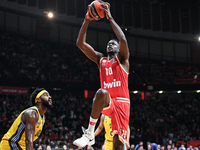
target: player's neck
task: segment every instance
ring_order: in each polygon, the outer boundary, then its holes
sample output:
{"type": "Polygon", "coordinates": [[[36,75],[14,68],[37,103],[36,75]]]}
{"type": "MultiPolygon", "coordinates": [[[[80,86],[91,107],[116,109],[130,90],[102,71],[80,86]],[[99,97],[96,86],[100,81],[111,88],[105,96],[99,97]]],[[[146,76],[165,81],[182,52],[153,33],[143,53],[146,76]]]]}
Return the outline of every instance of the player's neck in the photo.
{"type": "Polygon", "coordinates": [[[37,108],[38,106],[38,110],[41,116],[43,116],[46,111],[47,111],[47,107],[46,107],[42,105],[38,105],[37,108]]]}
{"type": "Polygon", "coordinates": [[[114,58],[117,54],[118,53],[114,53],[112,52],[113,53],[108,53],[108,57],[107,55],[108,60],[110,60],[114,58]]]}

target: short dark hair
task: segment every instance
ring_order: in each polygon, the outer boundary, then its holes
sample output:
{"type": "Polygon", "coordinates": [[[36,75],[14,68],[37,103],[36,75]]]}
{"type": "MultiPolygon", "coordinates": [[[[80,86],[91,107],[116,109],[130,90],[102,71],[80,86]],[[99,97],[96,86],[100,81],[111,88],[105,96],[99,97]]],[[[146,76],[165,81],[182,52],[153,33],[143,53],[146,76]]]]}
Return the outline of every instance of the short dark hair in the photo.
{"type": "Polygon", "coordinates": [[[42,91],[42,90],[46,90],[43,88],[36,88],[32,93],[30,97],[30,100],[33,107],[36,103],[35,104],[35,99],[38,93],[42,91]]]}

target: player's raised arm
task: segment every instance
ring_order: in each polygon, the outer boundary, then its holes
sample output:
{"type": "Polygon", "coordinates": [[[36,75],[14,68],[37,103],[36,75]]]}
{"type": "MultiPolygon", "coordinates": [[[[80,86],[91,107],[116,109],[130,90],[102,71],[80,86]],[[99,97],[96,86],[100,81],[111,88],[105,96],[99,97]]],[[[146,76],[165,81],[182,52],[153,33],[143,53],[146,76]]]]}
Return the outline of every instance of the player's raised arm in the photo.
{"type": "Polygon", "coordinates": [[[87,13],[84,20],[81,28],[78,35],[77,41],[76,43],[80,50],[90,59],[96,63],[99,64],[99,61],[103,55],[103,54],[96,51],[95,51],[93,47],[86,42],[86,34],[88,26],[90,21],[94,20],[93,18],[89,16],[89,12],[87,12],[87,13]]]}
{"type": "Polygon", "coordinates": [[[106,17],[109,21],[118,40],[119,40],[120,48],[119,57],[122,57],[123,60],[125,60],[129,59],[129,50],[127,41],[125,35],[119,26],[115,21],[112,16],[110,10],[110,4],[106,2],[104,5],[105,6],[104,8],[106,15],[106,17]]]}

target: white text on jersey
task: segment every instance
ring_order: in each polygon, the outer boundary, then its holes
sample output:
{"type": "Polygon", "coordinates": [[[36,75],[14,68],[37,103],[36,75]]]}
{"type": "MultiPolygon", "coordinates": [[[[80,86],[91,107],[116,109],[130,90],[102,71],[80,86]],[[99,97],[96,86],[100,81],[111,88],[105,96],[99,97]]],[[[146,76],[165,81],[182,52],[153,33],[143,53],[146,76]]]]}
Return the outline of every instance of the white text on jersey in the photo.
{"type": "Polygon", "coordinates": [[[121,86],[121,81],[116,81],[116,79],[114,79],[113,82],[107,83],[105,81],[103,82],[104,84],[104,89],[108,88],[119,87],[121,86]]]}

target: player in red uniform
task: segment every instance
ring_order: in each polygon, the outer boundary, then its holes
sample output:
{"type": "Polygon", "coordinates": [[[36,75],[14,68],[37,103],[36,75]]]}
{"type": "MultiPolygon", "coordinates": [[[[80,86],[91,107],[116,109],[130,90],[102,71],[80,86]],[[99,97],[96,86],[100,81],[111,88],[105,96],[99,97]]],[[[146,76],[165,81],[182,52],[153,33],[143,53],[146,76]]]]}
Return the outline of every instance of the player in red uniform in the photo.
{"type": "Polygon", "coordinates": [[[110,12],[110,4],[105,2],[104,6],[105,6],[104,10],[106,14],[106,17],[109,21],[116,36],[118,40],[113,39],[108,42],[107,47],[107,52],[108,56],[104,57],[102,53],[95,51],[92,46],[86,43],[86,34],[89,23],[92,19],[89,15],[87,11],[87,13],[79,33],[77,40],[77,45],[86,56],[97,64],[100,70],[101,87],[96,93],[93,100],[93,105],[91,114],[88,128],[86,130],[82,128],[84,133],[81,138],[75,140],[73,143],[74,144],[81,147],[85,147],[87,145],[91,145],[95,143],[94,138],[94,133],[95,125],[102,111],[103,115],[111,116],[112,120],[113,142],[113,149],[119,149],[123,150],[123,144],[124,144],[128,126],[129,122],[130,108],[130,103],[128,85],[129,60],[129,50],[126,38],[123,32],[113,18],[110,12]]]}

